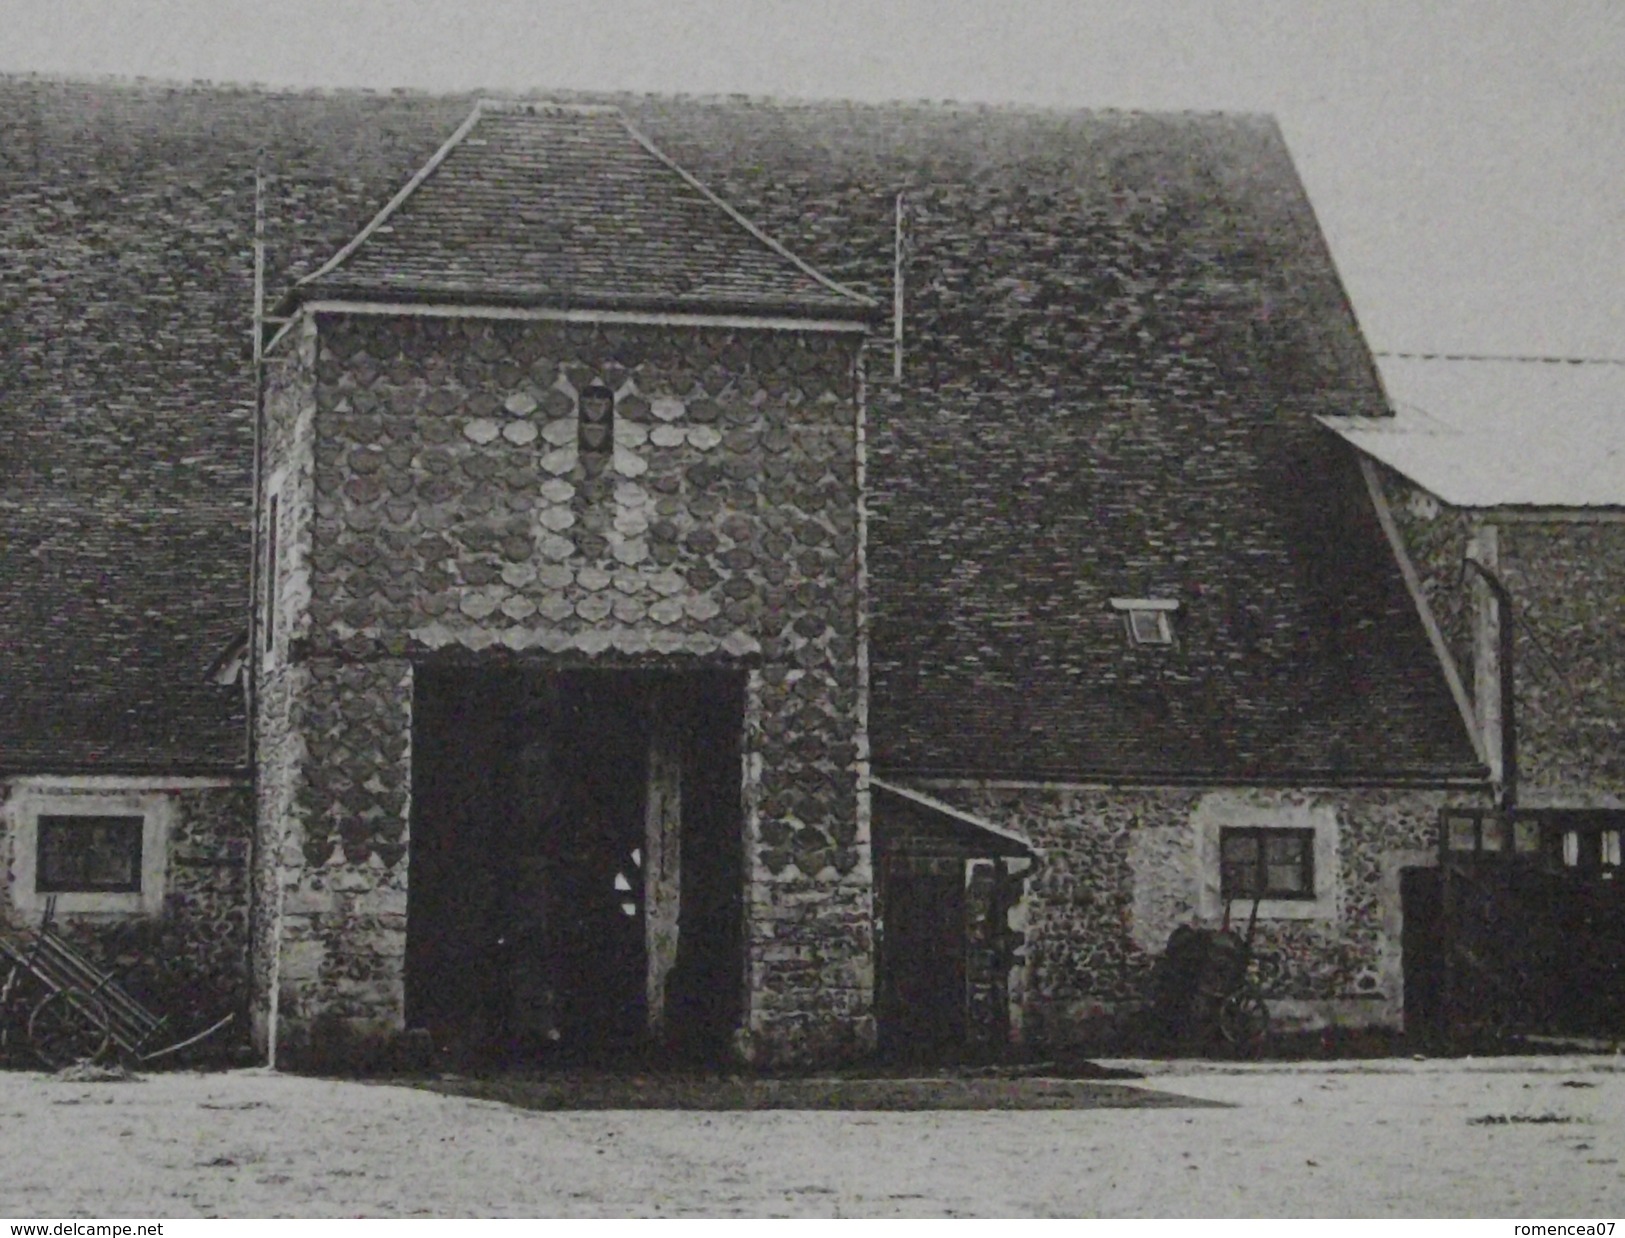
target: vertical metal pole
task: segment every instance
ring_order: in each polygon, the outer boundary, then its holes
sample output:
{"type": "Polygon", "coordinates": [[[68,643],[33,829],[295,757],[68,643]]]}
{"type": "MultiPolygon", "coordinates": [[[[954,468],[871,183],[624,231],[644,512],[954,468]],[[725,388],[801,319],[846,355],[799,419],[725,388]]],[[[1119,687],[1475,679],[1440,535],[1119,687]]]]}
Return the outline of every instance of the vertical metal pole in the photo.
{"type": "Polygon", "coordinates": [[[903,375],[904,323],[904,252],[905,234],[904,227],[905,195],[901,191],[896,195],[894,211],[894,249],[893,350],[894,356],[893,379],[900,384],[903,375]]]}
{"type": "Polygon", "coordinates": [[[264,230],[265,226],[264,195],[263,149],[256,154],[254,209],[253,260],[253,356],[256,372],[263,356],[264,288],[264,230]]]}
{"type": "Polygon", "coordinates": [[[253,279],[251,317],[252,329],[252,366],[254,393],[251,516],[251,551],[249,569],[250,588],[247,621],[248,653],[243,664],[246,681],[245,701],[248,712],[248,751],[251,774],[255,766],[257,745],[254,712],[257,684],[255,651],[258,647],[258,590],[260,582],[260,495],[263,404],[264,314],[264,188],[263,155],[263,150],[256,155],[254,182],[254,216],[252,250],[253,279]]]}
{"type": "MultiPolygon", "coordinates": [[[[259,634],[259,604],[261,541],[260,528],[264,401],[265,176],[263,148],[256,153],[254,195],[252,321],[252,346],[254,393],[250,568],[247,626],[248,645],[244,661],[247,750],[255,823],[251,836],[251,875],[261,865],[260,778],[258,766],[258,680],[261,657],[259,634]]],[[[274,1070],[277,1059],[279,1001],[280,905],[280,879],[274,868],[276,857],[274,850],[271,858],[270,888],[259,891],[278,911],[266,928],[267,939],[263,944],[269,951],[266,1034],[268,1063],[274,1070]]]]}
{"type": "Polygon", "coordinates": [[[1464,567],[1472,569],[1485,583],[1493,594],[1496,604],[1500,722],[1501,726],[1502,784],[1501,805],[1508,818],[1506,827],[1510,832],[1518,795],[1518,743],[1515,706],[1515,639],[1513,601],[1509,590],[1495,571],[1473,558],[1463,559],[1464,567]]]}

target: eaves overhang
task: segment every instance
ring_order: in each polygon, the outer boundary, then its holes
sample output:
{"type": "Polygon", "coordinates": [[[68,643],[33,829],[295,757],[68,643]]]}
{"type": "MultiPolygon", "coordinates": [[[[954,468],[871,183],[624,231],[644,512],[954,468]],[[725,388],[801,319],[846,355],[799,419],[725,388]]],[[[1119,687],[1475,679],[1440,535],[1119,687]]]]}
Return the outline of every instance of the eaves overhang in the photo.
{"type": "Polygon", "coordinates": [[[1219,770],[1178,770],[1091,768],[1036,770],[1016,767],[954,768],[932,767],[884,767],[885,778],[937,784],[988,784],[1013,787],[1207,787],[1279,789],[1290,788],[1455,790],[1479,790],[1488,787],[1491,775],[1487,766],[1477,765],[1432,770],[1376,771],[1349,771],[1324,768],[1243,773],[1219,770]]]}
{"type": "Polygon", "coordinates": [[[806,329],[870,330],[883,315],[880,305],[810,305],[805,302],[641,294],[566,295],[542,289],[531,293],[497,293],[454,287],[395,290],[325,283],[319,287],[294,287],[279,301],[272,317],[285,320],[308,308],[320,312],[425,313],[443,316],[497,314],[505,311],[538,317],[553,315],[611,319],[629,314],[700,319],[726,318],[807,324],[806,329]]]}
{"type": "Polygon", "coordinates": [[[145,780],[216,778],[236,781],[249,779],[252,775],[249,766],[239,763],[133,761],[108,761],[104,762],[62,761],[31,758],[7,759],[0,756],[0,779],[54,777],[66,778],[111,777],[127,777],[145,780]]]}

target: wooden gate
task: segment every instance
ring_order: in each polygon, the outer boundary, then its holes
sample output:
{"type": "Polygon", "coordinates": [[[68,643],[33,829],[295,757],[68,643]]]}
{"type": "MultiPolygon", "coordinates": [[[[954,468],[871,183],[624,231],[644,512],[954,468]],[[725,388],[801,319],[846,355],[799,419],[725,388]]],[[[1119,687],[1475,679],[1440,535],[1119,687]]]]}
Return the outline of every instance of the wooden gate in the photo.
{"type": "Polygon", "coordinates": [[[1447,809],[1441,822],[1440,904],[1439,915],[1442,970],[1439,1013],[1443,1031],[1454,1036],[1554,1035],[1619,1036],[1625,1025],[1625,872],[1620,865],[1620,837],[1625,814],[1611,811],[1492,809],[1447,809]]]}

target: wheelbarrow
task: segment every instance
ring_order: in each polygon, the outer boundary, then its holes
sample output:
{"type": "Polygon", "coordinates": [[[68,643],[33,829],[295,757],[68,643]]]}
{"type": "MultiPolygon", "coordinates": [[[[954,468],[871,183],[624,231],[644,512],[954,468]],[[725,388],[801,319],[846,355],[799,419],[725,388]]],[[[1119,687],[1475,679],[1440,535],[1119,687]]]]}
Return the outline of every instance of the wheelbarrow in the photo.
{"type": "Polygon", "coordinates": [[[99,1062],[110,1059],[133,1065],[153,1062],[177,1053],[217,1033],[234,1021],[230,1013],[194,1034],[177,1037],[168,1020],[151,1012],[54,930],[55,897],[48,899],[38,928],[19,930],[0,924],[0,1055],[25,1048],[41,1064],[51,1070],[79,1061],[99,1062]]]}
{"type": "Polygon", "coordinates": [[[1175,1042],[1212,1041],[1215,1036],[1231,1049],[1257,1052],[1268,1040],[1270,1016],[1260,985],[1253,975],[1253,938],[1259,903],[1255,898],[1244,936],[1230,928],[1230,908],[1227,902],[1222,927],[1216,930],[1187,925],[1178,926],[1171,935],[1164,954],[1153,969],[1150,1014],[1162,1035],[1175,1042]]]}

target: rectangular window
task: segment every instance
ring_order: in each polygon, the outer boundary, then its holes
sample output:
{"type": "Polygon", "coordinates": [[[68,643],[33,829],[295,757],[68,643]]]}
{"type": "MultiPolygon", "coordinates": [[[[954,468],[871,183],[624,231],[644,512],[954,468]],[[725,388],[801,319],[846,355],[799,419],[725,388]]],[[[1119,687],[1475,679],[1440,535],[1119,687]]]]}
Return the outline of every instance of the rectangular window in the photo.
{"type": "Polygon", "coordinates": [[[1315,896],[1313,829],[1233,828],[1221,830],[1221,897],[1225,899],[1248,900],[1256,898],[1312,900],[1315,896]]]}
{"type": "Polygon", "coordinates": [[[1625,813],[1617,809],[1527,809],[1520,815],[1519,821],[1530,821],[1541,834],[1541,855],[1548,866],[1569,869],[1574,876],[1585,879],[1616,880],[1625,860],[1625,813]]]}
{"type": "Polygon", "coordinates": [[[143,816],[42,815],[38,818],[37,841],[36,889],[42,893],[139,893],[141,885],[144,820],[143,816]]]}
{"type": "Polygon", "coordinates": [[[1135,645],[1163,645],[1171,643],[1172,635],[1166,612],[1145,610],[1127,611],[1130,636],[1135,645]]]}
{"type": "Polygon", "coordinates": [[[1563,864],[1567,867],[1593,872],[1599,869],[1607,870],[1621,867],[1621,843],[1622,831],[1618,829],[1594,831],[1570,829],[1561,834],[1561,849],[1563,864]]]}
{"type": "Polygon", "coordinates": [[[1112,609],[1123,615],[1130,643],[1136,646],[1159,645],[1171,645],[1173,641],[1172,615],[1178,610],[1178,602],[1170,599],[1154,599],[1110,598],[1109,603],[1112,609]]]}

